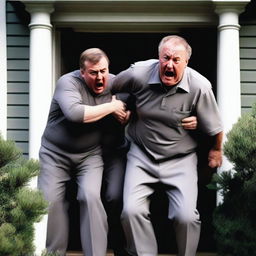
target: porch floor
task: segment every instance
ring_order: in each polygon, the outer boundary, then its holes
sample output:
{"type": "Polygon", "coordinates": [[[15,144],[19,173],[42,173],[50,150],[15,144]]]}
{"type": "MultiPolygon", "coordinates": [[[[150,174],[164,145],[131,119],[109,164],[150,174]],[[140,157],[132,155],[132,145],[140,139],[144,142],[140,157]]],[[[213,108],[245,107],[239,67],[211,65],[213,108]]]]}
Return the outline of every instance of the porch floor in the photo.
{"type": "MultiPolygon", "coordinates": [[[[69,251],[68,253],[67,251],[67,256],[83,256],[83,253],[82,252],[74,251],[69,251]]],[[[195,255],[198,256],[217,256],[217,254],[215,253],[199,252],[195,255]]],[[[176,256],[173,254],[159,254],[159,256],[176,256]]],[[[110,251],[108,251],[106,256],[113,256],[114,254],[110,251]]]]}

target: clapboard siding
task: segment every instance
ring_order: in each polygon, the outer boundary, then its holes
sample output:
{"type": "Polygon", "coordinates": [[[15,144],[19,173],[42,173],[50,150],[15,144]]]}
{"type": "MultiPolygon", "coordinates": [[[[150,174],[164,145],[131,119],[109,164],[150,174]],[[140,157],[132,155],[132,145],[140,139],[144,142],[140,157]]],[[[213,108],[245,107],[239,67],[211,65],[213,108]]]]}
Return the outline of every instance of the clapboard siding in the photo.
{"type": "Polygon", "coordinates": [[[240,40],[240,45],[242,45],[244,47],[251,48],[255,48],[256,42],[256,36],[254,37],[241,37],[240,40]]]}
{"type": "Polygon", "coordinates": [[[27,27],[22,24],[8,24],[7,22],[7,35],[10,36],[25,36],[25,35],[29,36],[29,31],[27,27]]]}
{"type": "Polygon", "coordinates": [[[27,71],[11,70],[13,71],[8,71],[7,74],[7,78],[9,82],[28,82],[29,78],[29,75],[28,71],[27,71]]]}
{"type": "Polygon", "coordinates": [[[245,107],[251,107],[253,103],[254,103],[256,99],[255,100],[255,95],[243,95],[242,100],[241,98],[242,106],[245,107]]]}
{"type": "Polygon", "coordinates": [[[22,142],[16,142],[17,147],[19,147],[23,153],[23,154],[25,157],[28,156],[29,152],[28,151],[28,146],[29,148],[28,142],[24,141],[22,142]]]}
{"type": "Polygon", "coordinates": [[[256,49],[246,48],[241,48],[240,51],[240,56],[242,59],[246,59],[246,58],[250,59],[254,58],[252,59],[256,59],[256,49]]]}
{"type": "Polygon", "coordinates": [[[11,129],[16,130],[17,128],[18,127],[23,130],[28,130],[29,128],[29,126],[28,119],[22,118],[12,118],[7,120],[7,124],[10,130],[11,129]]]}
{"type": "Polygon", "coordinates": [[[20,106],[20,105],[24,106],[28,105],[29,99],[29,95],[27,94],[20,94],[14,93],[16,94],[8,94],[7,99],[9,104],[12,105],[16,105],[20,106]]]}
{"type": "MultiPolygon", "coordinates": [[[[24,46],[18,47],[9,47],[8,45],[7,49],[7,53],[8,59],[28,59],[29,57],[29,46],[25,47],[24,46]]],[[[19,37],[17,37],[17,40],[19,40],[19,37]]]]}
{"type": "Polygon", "coordinates": [[[250,112],[251,112],[251,107],[246,108],[248,107],[244,107],[241,109],[241,113],[242,115],[247,113],[250,112]]]}
{"type": "Polygon", "coordinates": [[[17,40],[17,36],[8,36],[7,41],[8,46],[24,46],[28,47],[29,45],[29,37],[27,36],[19,36],[19,40],[17,40]]]}
{"type": "Polygon", "coordinates": [[[240,35],[241,37],[250,36],[256,37],[256,23],[255,25],[253,24],[248,25],[244,24],[243,24],[240,30],[240,35]]]}
{"type": "Polygon", "coordinates": [[[248,94],[256,95],[256,82],[254,83],[247,83],[243,82],[242,85],[241,90],[242,94],[245,94],[250,95],[248,94]]]}
{"type": "Polygon", "coordinates": [[[14,11],[16,11],[12,8],[7,8],[9,12],[8,11],[6,16],[9,24],[14,23],[19,23],[20,21],[15,12],[14,14],[14,11]]]}
{"type": "Polygon", "coordinates": [[[18,59],[9,59],[7,63],[8,70],[24,70],[28,71],[29,69],[29,60],[25,59],[26,60],[18,59]]]}
{"type": "Polygon", "coordinates": [[[24,24],[24,20],[20,20],[20,17],[24,17],[24,15],[19,15],[22,11],[26,15],[23,7],[20,2],[16,2],[7,1],[7,11],[6,15],[7,19],[7,138],[15,141],[17,146],[21,149],[24,155],[28,156],[29,120],[29,30],[27,24],[24,24]]]}
{"type": "Polygon", "coordinates": [[[28,140],[28,132],[27,130],[23,130],[17,129],[18,130],[12,129],[14,130],[9,131],[9,138],[10,136],[13,140],[17,141],[21,141],[20,137],[21,138],[23,138],[23,140],[21,140],[27,142],[28,140]]]}
{"type": "Polygon", "coordinates": [[[28,82],[29,78],[29,73],[28,71],[12,70],[7,72],[7,78],[9,82],[28,82]]]}
{"type": "Polygon", "coordinates": [[[28,83],[14,82],[10,82],[9,81],[7,90],[8,94],[15,93],[27,93],[28,95],[29,91],[29,85],[28,83]]]}
{"type": "Polygon", "coordinates": [[[255,82],[256,80],[256,69],[254,70],[249,70],[251,71],[245,70],[241,70],[241,81],[244,82],[255,82]]]}
{"type": "Polygon", "coordinates": [[[256,68],[256,59],[241,59],[241,70],[255,70],[256,68]]]}
{"type": "Polygon", "coordinates": [[[251,110],[251,106],[256,102],[256,24],[243,24],[240,31],[240,47],[241,81],[241,97],[242,113],[245,113],[251,110]]]}
{"type": "MultiPolygon", "coordinates": [[[[9,105],[8,108],[8,118],[27,118],[28,120],[29,111],[29,107],[27,106],[17,106],[9,105]]],[[[19,128],[18,126],[17,128],[19,128]]]]}

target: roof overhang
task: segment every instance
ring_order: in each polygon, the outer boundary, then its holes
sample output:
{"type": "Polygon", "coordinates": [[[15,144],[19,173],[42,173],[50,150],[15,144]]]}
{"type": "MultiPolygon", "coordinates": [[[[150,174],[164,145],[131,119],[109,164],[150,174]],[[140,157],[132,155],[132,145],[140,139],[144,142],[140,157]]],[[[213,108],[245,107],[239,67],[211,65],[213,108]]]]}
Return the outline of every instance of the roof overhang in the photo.
{"type": "Polygon", "coordinates": [[[51,16],[51,22],[57,27],[67,27],[72,28],[77,31],[92,32],[151,32],[168,32],[179,29],[181,27],[189,27],[216,26],[218,22],[218,16],[215,11],[217,5],[224,5],[232,6],[243,5],[249,1],[247,0],[224,1],[220,0],[128,0],[103,0],[99,1],[95,0],[75,0],[71,1],[63,0],[48,0],[44,1],[32,0],[21,0],[26,6],[33,7],[47,5],[51,5],[54,10],[51,16]]]}

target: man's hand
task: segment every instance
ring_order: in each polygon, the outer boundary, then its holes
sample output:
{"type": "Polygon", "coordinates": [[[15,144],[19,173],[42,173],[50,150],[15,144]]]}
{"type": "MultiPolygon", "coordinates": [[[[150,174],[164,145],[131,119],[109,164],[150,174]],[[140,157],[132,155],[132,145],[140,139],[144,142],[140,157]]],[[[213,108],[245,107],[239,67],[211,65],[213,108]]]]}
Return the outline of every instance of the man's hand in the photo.
{"type": "Polygon", "coordinates": [[[114,113],[113,114],[116,119],[123,125],[127,124],[130,118],[131,113],[132,112],[128,110],[125,112],[126,114],[125,118],[124,116],[120,116],[114,113]]]}
{"type": "Polygon", "coordinates": [[[209,151],[208,158],[208,163],[209,167],[213,168],[220,167],[222,163],[222,150],[218,150],[212,149],[209,151]]]}
{"type": "Polygon", "coordinates": [[[195,130],[197,127],[197,120],[196,116],[192,116],[185,118],[180,122],[182,122],[181,125],[182,125],[184,129],[191,130],[195,130]]]}
{"type": "Polygon", "coordinates": [[[117,97],[114,95],[112,97],[111,104],[113,108],[113,113],[117,113],[117,114],[119,113],[124,114],[126,106],[124,102],[115,98],[117,97]]]}
{"type": "Polygon", "coordinates": [[[112,98],[111,102],[109,102],[101,104],[94,106],[84,105],[84,118],[83,122],[86,123],[94,122],[98,120],[99,120],[107,115],[115,113],[120,119],[125,120],[127,113],[126,115],[125,107],[126,109],[125,103],[119,100],[117,100],[115,96],[112,96],[112,98]]]}
{"type": "Polygon", "coordinates": [[[113,114],[118,121],[122,124],[123,124],[128,121],[130,115],[130,111],[126,111],[126,107],[125,103],[119,100],[117,100],[115,95],[113,95],[112,98],[111,104],[113,104],[114,110],[112,114],[113,114]]]}

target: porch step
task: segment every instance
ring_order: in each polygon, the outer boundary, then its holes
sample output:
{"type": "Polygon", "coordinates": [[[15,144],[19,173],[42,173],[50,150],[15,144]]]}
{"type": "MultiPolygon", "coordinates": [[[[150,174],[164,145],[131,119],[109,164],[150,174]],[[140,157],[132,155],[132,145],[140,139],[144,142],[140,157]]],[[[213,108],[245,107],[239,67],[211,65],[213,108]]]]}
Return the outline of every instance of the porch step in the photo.
{"type": "MultiPolygon", "coordinates": [[[[67,251],[67,256],[83,256],[83,253],[82,252],[74,251],[69,251],[68,253],[67,251]]],[[[199,252],[195,255],[198,256],[217,256],[217,254],[215,253],[199,252]]],[[[177,255],[169,254],[159,254],[159,256],[175,256],[177,255]]],[[[108,251],[106,256],[114,256],[114,254],[110,251],[108,251]]]]}

